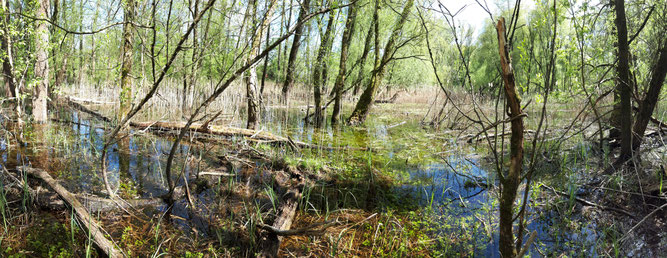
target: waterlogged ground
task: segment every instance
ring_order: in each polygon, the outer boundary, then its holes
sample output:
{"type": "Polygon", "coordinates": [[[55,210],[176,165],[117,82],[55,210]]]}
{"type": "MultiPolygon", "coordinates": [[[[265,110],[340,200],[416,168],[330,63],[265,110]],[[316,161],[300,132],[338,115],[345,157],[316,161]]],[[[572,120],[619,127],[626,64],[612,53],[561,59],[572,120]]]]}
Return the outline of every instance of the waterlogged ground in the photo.
{"type": "MultiPolygon", "coordinates": [[[[352,150],[305,149],[298,153],[283,149],[246,142],[242,139],[229,139],[235,145],[184,144],[179,151],[173,176],[178,186],[185,186],[183,178],[192,178],[200,172],[222,167],[219,156],[233,154],[239,146],[249,146],[283,158],[289,163],[330,179],[305,189],[295,227],[329,219],[346,220],[347,224],[329,229],[324,236],[298,236],[286,238],[282,247],[289,254],[360,256],[404,255],[449,256],[453,255],[498,257],[497,214],[497,192],[495,176],[485,148],[456,140],[458,135],[445,131],[436,131],[420,123],[424,111],[412,106],[397,108],[392,104],[378,105],[365,127],[318,130],[306,125],[303,119],[307,111],[302,109],[276,109],[265,114],[261,130],[324,146],[368,147],[366,151],[352,150]],[[414,110],[397,114],[392,110],[414,110]]],[[[122,212],[97,214],[117,242],[130,254],[144,256],[173,252],[180,255],[215,253],[236,256],[252,256],[257,247],[253,224],[261,220],[261,212],[271,213],[272,202],[277,196],[263,178],[270,176],[262,164],[237,165],[225,169],[237,177],[207,180],[207,186],[192,191],[197,200],[192,208],[185,199],[176,201],[171,219],[163,219],[166,203],[140,210],[146,217],[139,218],[122,212]],[[250,190],[251,180],[244,181],[242,174],[254,174],[261,190],[250,190]]],[[[99,168],[105,125],[79,113],[63,110],[57,112],[57,120],[44,128],[27,128],[24,136],[28,141],[22,147],[3,141],[0,147],[1,166],[13,170],[19,163],[46,169],[72,192],[106,196],[99,168]]],[[[536,256],[566,253],[588,256],[600,255],[597,250],[614,231],[604,232],[575,211],[575,202],[544,192],[537,186],[544,182],[574,192],[577,173],[560,173],[544,165],[535,179],[529,205],[528,231],[537,231],[538,238],[528,254],[536,256]]],[[[121,197],[128,199],[148,199],[160,197],[168,191],[164,167],[173,140],[133,130],[130,135],[112,146],[107,159],[111,183],[121,197]]],[[[60,254],[80,256],[91,246],[72,224],[66,212],[40,211],[30,219],[28,234],[11,236],[17,228],[5,225],[1,245],[7,247],[2,255],[21,254],[17,251],[25,248],[29,255],[60,254]],[[42,240],[34,234],[41,230],[49,231],[42,240]],[[44,223],[45,216],[54,217],[58,223],[44,223]],[[27,235],[28,243],[19,243],[27,235]],[[66,235],[56,239],[51,235],[66,235]],[[61,248],[49,250],[49,245],[61,248]]],[[[232,126],[243,125],[240,121],[231,121],[232,126]]]]}

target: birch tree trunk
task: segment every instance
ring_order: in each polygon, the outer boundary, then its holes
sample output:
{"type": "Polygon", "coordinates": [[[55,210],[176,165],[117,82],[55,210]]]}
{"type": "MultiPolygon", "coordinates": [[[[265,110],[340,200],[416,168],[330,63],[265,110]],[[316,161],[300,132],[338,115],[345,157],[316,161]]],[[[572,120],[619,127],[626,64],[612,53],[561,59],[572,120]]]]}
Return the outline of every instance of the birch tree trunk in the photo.
{"type": "MultiPolygon", "coordinates": [[[[260,91],[257,79],[256,67],[257,65],[255,62],[244,74],[243,79],[246,86],[248,115],[247,120],[247,128],[250,129],[255,130],[260,121],[259,111],[260,101],[260,91]]],[[[245,65],[249,64],[259,51],[263,32],[268,29],[271,21],[271,17],[276,6],[276,0],[271,0],[264,17],[260,24],[253,22],[253,26],[255,29],[247,31],[248,37],[251,42],[250,51],[246,56],[245,65]]],[[[257,5],[257,0],[251,0],[249,4],[248,8],[252,8],[252,13],[250,19],[255,20],[257,5]]]]}

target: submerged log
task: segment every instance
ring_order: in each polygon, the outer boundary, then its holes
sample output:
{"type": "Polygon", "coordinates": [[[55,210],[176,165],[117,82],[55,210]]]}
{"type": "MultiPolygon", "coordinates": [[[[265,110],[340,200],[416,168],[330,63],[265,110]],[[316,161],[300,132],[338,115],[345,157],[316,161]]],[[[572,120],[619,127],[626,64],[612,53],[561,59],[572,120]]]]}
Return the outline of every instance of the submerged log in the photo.
{"type": "MultiPolygon", "coordinates": [[[[125,210],[138,207],[147,206],[155,206],[163,204],[163,200],[159,198],[139,199],[132,199],[120,201],[115,201],[111,199],[89,195],[85,195],[73,194],[86,210],[93,213],[98,212],[106,212],[120,209],[125,210]]],[[[63,210],[67,209],[67,206],[60,196],[55,192],[39,187],[35,189],[29,189],[38,206],[44,209],[53,210],[63,210]]]]}
{"type": "MultiPolygon", "coordinates": [[[[189,130],[206,135],[211,135],[231,137],[244,137],[248,139],[264,143],[285,144],[290,146],[294,145],[300,148],[335,150],[369,150],[365,147],[350,147],[346,146],[342,147],[317,145],[293,140],[288,137],[279,136],[263,130],[254,130],[239,128],[212,125],[195,123],[190,126],[189,130]]],[[[163,133],[169,133],[183,129],[187,123],[183,122],[165,122],[160,121],[156,122],[129,122],[130,126],[142,130],[163,133]]],[[[91,115],[96,118],[106,122],[111,122],[111,119],[99,113],[89,109],[71,99],[66,98],[67,102],[71,107],[80,111],[91,115]]]]}
{"type": "Polygon", "coordinates": [[[19,169],[43,181],[61,197],[72,209],[80,222],[79,225],[83,227],[89,233],[97,247],[109,257],[123,257],[122,253],[115,243],[105,237],[104,231],[97,221],[91,216],[83,205],[79,201],[76,196],[67,190],[52,178],[46,171],[39,169],[27,167],[19,167],[19,169]]]}
{"type": "Polygon", "coordinates": [[[158,198],[132,199],[125,200],[121,201],[115,201],[111,199],[100,197],[88,195],[77,195],[76,197],[80,200],[86,209],[95,212],[99,212],[110,211],[118,209],[125,209],[138,207],[145,206],[156,206],[160,205],[164,203],[162,199],[158,198]]]}

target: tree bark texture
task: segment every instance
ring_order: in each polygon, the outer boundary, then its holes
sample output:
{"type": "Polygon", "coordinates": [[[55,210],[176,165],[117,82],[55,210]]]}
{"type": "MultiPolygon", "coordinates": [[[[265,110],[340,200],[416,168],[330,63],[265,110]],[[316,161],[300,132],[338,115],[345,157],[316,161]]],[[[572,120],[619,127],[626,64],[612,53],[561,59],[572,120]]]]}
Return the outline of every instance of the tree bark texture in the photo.
{"type": "Polygon", "coordinates": [[[336,14],[333,10],[329,14],[329,18],[324,35],[321,36],[321,41],[315,65],[313,72],[313,87],[315,107],[314,110],[315,126],[319,128],[322,124],[323,118],[321,104],[322,106],[322,86],[325,82],[325,79],[323,75],[325,67],[324,65],[326,61],[327,49],[330,48],[328,44],[332,35],[332,29],[335,22],[335,18],[336,14]]]}
{"type": "MultiPolygon", "coordinates": [[[[35,74],[37,81],[32,99],[33,109],[33,115],[35,122],[43,123],[48,122],[47,107],[49,76],[48,54],[49,38],[49,31],[47,27],[47,22],[43,21],[38,21],[37,24],[35,46],[36,53],[35,74]]],[[[50,0],[40,0],[37,12],[38,18],[48,19],[48,13],[50,9],[50,0]]]]}
{"type": "MultiPolygon", "coordinates": [[[[243,79],[246,86],[248,115],[247,120],[247,129],[251,129],[254,130],[260,122],[259,110],[260,102],[260,91],[257,78],[256,68],[257,64],[253,64],[244,75],[243,79]]],[[[261,24],[257,24],[257,22],[253,22],[255,30],[248,30],[248,36],[251,42],[250,53],[247,55],[246,64],[250,63],[254,57],[258,54],[261,43],[262,33],[268,29],[273,11],[276,7],[275,0],[271,0],[264,18],[261,22],[261,24]]],[[[256,12],[257,4],[256,0],[251,0],[251,5],[247,8],[253,8],[252,15],[253,16],[249,18],[254,20],[256,12]]]]}
{"type": "Polygon", "coordinates": [[[629,59],[630,55],[627,34],[627,29],[624,0],[615,0],[615,24],[617,28],[617,42],[618,52],[617,75],[617,81],[620,94],[620,108],[617,120],[620,126],[621,153],[619,159],[626,160],[632,156],[632,115],[631,104],[632,92],[629,67],[629,59]]]}
{"type": "Polygon", "coordinates": [[[345,27],[342,38],[341,51],[339,67],[339,71],[334,84],[333,90],[335,94],[334,98],[335,100],[331,118],[332,125],[336,125],[338,122],[342,103],[341,102],[342,94],[345,82],[347,69],[346,65],[349,53],[349,48],[354,30],[356,20],[357,10],[356,3],[353,3],[348,9],[348,14],[345,27]]]}
{"type": "Polygon", "coordinates": [[[646,129],[658,101],[667,71],[667,42],[663,42],[663,46],[659,52],[658,60],[652,70],[652,76],[649,85],[648,91],[639,106],[639,111],[637,114],[633,128],[634,136],[632,146],[633,150],[638,150],[643,140],[646,129]]]}
{"type": "Polygon", "coordinates": [[[289,92],[293,86],[294,80],[294,71],[296,64],[296,60],[300,46],[300,42],[303,31],[304,24],[302,22],[305,17],[308,13],[310,0],[303,0],[302,4],[297,21],[298,26],[297,26],[293,37],[292,46],[290,50],[288,60],[284,84],[283,82],[282,93],[283,102],[287,104],[289,92]]]}
{"type": "Polygon", "coordinates": [[[135,0],[126,0],[124,8],[123,38],[121,68],[121,76],[120,81],[121,85],[120,98],[120,106],[118,114],[118,120],[121,120],[129,110],[132,102],[133,88],[131,75],[133,63],[133,51],[134,33],[135,9],[136,4],[135,0]]]}
{"type": "MultiPolygon", "coordinates": [[[[504,82],[504,90],[511,119],[510,160],[509,172],[504,176],[500,176],[502,187],[499,206],[500,217],[499,222],[499,250],[502,257],[515,257],[516,253],[514,246],[513,223],[513,208],[522,174],[523,154],[524,127],[520,102],[521,100],[518,92],[516,88],[516,82],[508,46],[505,35],[505,20],[501,17],[496,26],[497,34],[498,38],[502,77],[504,82]]],[[[502,175],[502,171],[497,172],[502,175]]]]}

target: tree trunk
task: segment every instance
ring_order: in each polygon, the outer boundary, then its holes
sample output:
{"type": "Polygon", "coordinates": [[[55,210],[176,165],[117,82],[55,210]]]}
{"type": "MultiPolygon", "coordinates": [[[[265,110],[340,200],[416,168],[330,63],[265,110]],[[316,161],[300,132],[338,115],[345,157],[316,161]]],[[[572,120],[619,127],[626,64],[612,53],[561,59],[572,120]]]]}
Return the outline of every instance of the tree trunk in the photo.
{"type": "Polygon", "coordinates": [[[133,88],[131,75],[133,63],[133,53],[134,27],[133,23],[135,19],[135,0],[126,0],[124,8],[124,21],[126,22],[123,26],[123,38],[121,72],[121,76],[120,80],[121,84],[120,101],[120,107],[117,116],[118,120],[121,120],[125,114],[129,111],[131,105],[133,88]]]}
{"type": "Polygon", "coordinates": [[[365,61],[370,51],[371,44],[374,33],[374,26],[378,21],[374,18],[369,27],[369,29],[366,35],[364,46],[361,57],[358,61],[360,67],[359,70],[358,75],[356,79],[353,84],[353,95],[356,96],[359,91],[359,87],[363,79],[365,61]]]}
{"type": "MultiPolygon", "coordinates": [[[[287,20],[285,26],[284,26],[286,30],[289,30],[290,27],[292,22],[292,14],[293,0],[290,0],[289,7],[288,19],[287,20]]],[[[282,54],[281,55],[283,60],[289,59],[288,58],[288,53],[287,40],[284,45],[284,49],[282,54]]],[[[280,67],[280,70],[283,74],[284,77],[286,74],[287,65],[284,69],[281,65],[280,67]]],[[[281,31],[281,35],[283,35],[282,33],[281,31]]],[[[287,0],[283,0],[285,1],[287,0]]]]}
{"type": "Polygon", "coordinates": [[[502,171],[498,171],[502,187],[499,206],[500,217],[499,222],[499,250],[502,257],[515,257],[516,253],[514,246],[513,223],[513,207],[522,174],[522,169],[524,129],[521,106],[520,105],[520,97],[515,85],[515,78],[508,47],[505,36],[505,21],[502,17],[498,22],[496,27],[499,46],[499,50],[505,94],[511,120],[510,159],[509,173],[502,177],[502,171]]]}
{"type": "Polygon", "coordinates": [[[631,104],[632,90],[629,69],[629,49],[627,35],[626,14],[625,16],[624,0],[615,0],[615,9],[616,15],[615,22],[617,29],[618,58],[617,71],[618,81],[617,81],[620,94],[620,108],[617,120],[620,126],[621,153],[619,159],[623,161],[629,159],[632,155],[632,121],[631,104]]]}
{"type": "Polygon", "coordinates": [[[663,42],[663,45],[659,53],[658,61],[653,68],[652,75],[647,93],[639,106],[639,111],[636,117],[633,129],[635,136],[632,143],[632,150],[638,150],[642,142],[646,128],[660,96],[661,91],[667,71],[667,42],[663,42]]]}
{"type": "MultiPolygon", "coordinates": [[[[184,73],[182,94],[181,105],[181,110],[183,117],[188,113],[188,109],[189,105],[188,100],[188,90],[189,88],[191,93],[196,82],[197,76],[197,72],[199,67],[198,56],[198,40],[197,27],[195,26],[192,32],[192,47],[191,62],[189,72],[184,73]]],[[[191,15],[193,19],[198,12],[199,0],[195,0],[192,4],[193,5],[190,9],[191,11],[191,15]]],[[[183,62],[185,68],[185,62],[186,62],[184,57],[183,62]]]]}
{"type": "MultiPolygon", "coordinates": [[[[7,0],[0,0],[0,3],[4,9],[2,13],[2,20],[3,24],[2,29],[2,49],[6,56],[3,60],[3,76],[7,89],[8,93],[8,97],[16,98],[18,95],[16,90],[17,86],[16,79],[13,72],[13,58],[11,41],[10,34],[8,30],[9,26],[9,6],[7,0]]],[[[19,109],[20,111],[20,104],[19,109]]]]}
{"type": "MultiPolygon", "coordinates": [[[[256,64],[253,64],[244,75],[243,79],[246,86],[247,100],[247,111],[248,115],[247,120],[247,128],[254,130],[260,122],[259,110],[260,100],[259,90],[257,79],[256,68],[256,64]]],[[[251,42],[250,50],[245,61],[246,65],[250,63],[254,57],[258,54],[261,43],[262,35],[263,31],[267,29],[271,21],[271,17],[276,4],[275,5],[276,0],[272,0],[260,25],[253,21],[253,29],[247,31],[248,37],[251,42]]],[[[251,0],[249,4],[248,8],[252,8],[249,19],[255,20],[257,5],[257,0],[251,0]]]]}
{"type": "MultiPolygon", "coordinates": [[[[35,122],[44,123],[48,121],[47,111],[47,104],[49,77],[48,54],[47,50],[49,43],[49,31],[47,27],[47,22],[43,21],[38,21],[35,44],[36,52],[35,76],[38,81],[35,90],[32,102],[33,106],[33,115],[35,122]]],[[[48,19],[48,12],[50,9],[50,0],[40,0],[37,14],[38,18],[48,19]]]]}
{"type": "Polygon", "coordinates": [[[20,95],[20,86],[17,81],[14,73],[14,69],[12,45],[12,41],[8,30],[10,21],[9,18],[9,4],[7,0],[0,0],[0,5],[5,8],[2,12],[2,20],[3,26],[1,26],[2,32],[2,48],[6,56],[3,60],[3,76],[11,97],[15,98],[14,105],[14,112],[16,116],[19,127],[23,124],[22,117],[22,107],[20,95]]]}
{"type": "Polygon", "coordinates": [[[336,125],[338,123],[342,102],[341,104],[342,92],[344,87],[346,70],[346,64],[349,53],[349,48],[354,30],[356,19],[357,11],[356,2],[349,7],[348,12],[348,16],[346,20],[346,23],[342,38],[341,50],[341,54],[339,68],[339,72],[336,79],[333,89],[335,96],[334,98],[335,100],[331,118],[332,125],[336,125]]]}
{"type": "MultiPolygon", "coordinates": [[[[259,96],[260,104],[261,106],[263,92],[264,92],[266,77],[267,79],[267,73],[269,62],[270,52],[264,60],[263,69],[260,87],[259,96]]],[[[270,26],[267,26],[265,36],[266,34],[265,43],[265,48],[269,48],[268,47],[270,43],[270,26]]],[[[267,0],[265,8],[269,9],[269,2],[267,0]]],[[[280,53],[280,47],[279,45],[278,53],[280,53]]],[[[284,6],[284,0],[283,2],[283,8],[284,6]]]]}
{"type": "Polygon", "coordinates": [[[317,128],[321,127],[323,118],[321,106],[322,105],[321,90],[321,86],[324,82],[323,81],[324,66],[326,53],[328,48],[330,48],[328,43],[330,40],[331,35],[336,13],[332,10],[329,14],[329,19],[327,23],[326,31],[321,37],[321,41],[314,69],[313,70],[313,80],[314,100],[315,108],[314,106],[315,125],[317,128]]]}
{"type": "MultiPolygon", "coordinates": [[[[392,33],[384,49],[384,52],[382,56],[381,62],[377,63],[377,57],[379,54],[379,50],[376,46],[376,65],[373,74],[373,78],[369,86],[362,94],[352,114],[348,120],[348,123],[353,124],[359,124],[364,122],[372,106],[377,91],[383,79],[386,66],[391,59],[396,49],[395,48],[396,42],[401,34],[402,28],[405,23],[414,3],[414,0],[408,0],[404,7],[400,17],[393,29],[392,33]]],[[[378,22],[375,23],[376,44],[377,46],[378,30],[378,22]]],[[[379,7],[375,6],[377,10],[379,7]]]]}
{"type": "MultiPolygon", "coordinates": [[[[53,5],[53,11],[50,17],[51,21],[52,21],[57,24],[59,24],[60,23],[59,18],[59,13],[60,1],[58,0],[54,0],[53,5]]],[[[55,71],[55,80],[54,84],[50,88],[49,97],[54,97],[53,95],[54,88],[60,87],[59,86],[59,82],[57,78],[57,71],[55,71]]],[[[53,67],[57,67],[58,64],[56,58],[57,48],[53,47],[51,50],[52,61],[53,67]]],[[[52,26],[50,30],[51,35],[55,34],[55,30],[56,30],[55,26],[52,26]]],[[[51,44],[56,44],[56,37],[53,37],[53,39],[51,39],[51,44]]]]}
{"type": "Polygon", "coordinates": [[[302,22],[308,12],[309,8],[309,4],[310,0],[303,0],[299,15],[297,19],[297,24],[299,24],[295,31],[293,38],[292,46],[290,50],[288,60],[284,83],[282,89],[282,100],[284,103],[288,103],[288,96],[289,92],[293,85],[294,79],[294,71],[296,64],[296,60],[298,52],[300,46],[300,42],[301,36],[303,32],[303,26],[302,22]]]}

